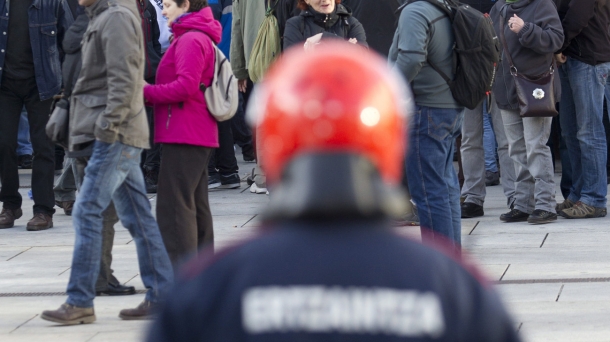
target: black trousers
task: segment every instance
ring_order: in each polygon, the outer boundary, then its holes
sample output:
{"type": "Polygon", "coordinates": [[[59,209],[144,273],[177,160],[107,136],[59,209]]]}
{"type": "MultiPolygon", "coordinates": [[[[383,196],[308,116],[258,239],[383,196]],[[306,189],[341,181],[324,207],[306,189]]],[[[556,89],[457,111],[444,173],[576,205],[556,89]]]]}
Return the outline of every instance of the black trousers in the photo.
{"type": "Polygon", "coordinates": [[[238,109],[234,117],[230,121],[235,145],[236,144],[242,148],[242,153],[245,155],[254,155],[253,137],[252,132],[245,119],[245,110],[247,106],[250,95],[254,85],[249,79],[246,93],[239,92],[239,102],[238,109]]]}
{"type": "Polygon", "coordinates": [[[18,164],[16,151],[19,121],[23,106],[27,110],[30,129],[30,138],[33,146],[32,189],[34,203],[33,212],[54,215],[54,195],[53,190],[55,158],[55,152],[54,145],[46,135],[45,128],[48,121],[52,99],[41,101],[39,95],[35,78],[24,80],[15,80],[3,76],[0,88],[0,180],[2,187],[0,194],[0,200],[6,209],[16,209],[22,206],[22,198],[18,191],[19,185],[18,164]]]}
{"type": "Polygon", "coordinates": [[[222,122],[218,122],[219,143],[219,147],[213,151],[208,164],[208,169],[209,175],[219,173],[224,175],[237,173],[239,169],[235,155],[231,120],[222,122]]]}
{"type": "Polygon", "coordinates": [[[214,236],[212,216],[209,204],[208,193],[208,172],[207,165],[213,148],[180,144],[163,144],[164,155],[161,164],[159,176],[157,196],[156,215],[160,231],[169,256],[175,270],[179,264],[197,253],[198,248],[207,245],[213,247],[214,236]]]}
{"type": "Polygon", "coordinates": [[[142,156],[142,163],[145,168],[158,172],[160,167],[161,153],[161,144],[154,144],[154,111],[152,107],[146,107],[146,111],[149,125],[150,140],[150,144],[151,148],[143,151],[142,156]]]}

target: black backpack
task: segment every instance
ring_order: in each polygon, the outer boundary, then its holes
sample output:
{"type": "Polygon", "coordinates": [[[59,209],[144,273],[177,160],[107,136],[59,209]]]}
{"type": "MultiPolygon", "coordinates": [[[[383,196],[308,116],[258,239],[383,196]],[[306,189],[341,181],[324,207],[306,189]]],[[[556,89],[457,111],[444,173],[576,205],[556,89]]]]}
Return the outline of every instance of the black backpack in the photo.
{"type": "Polygon", "coordinates": [[[406,3],[397,10],[400,11],[406,6],[416,1],[426,1],[442,10],[450,18],[455,39],[454,52],[454,70],[455,76],[453,80],[432,63],[427,63],[442,76],[449,86],[455,100],[461,105],[469,109],[475,109],[491,91],[495,76],[497,66],[500,60],[499,42],[489,14],[484,14],[470,6],[453,0],[443,0],[447,7],[437,0],[414,0],[406,3]]]}

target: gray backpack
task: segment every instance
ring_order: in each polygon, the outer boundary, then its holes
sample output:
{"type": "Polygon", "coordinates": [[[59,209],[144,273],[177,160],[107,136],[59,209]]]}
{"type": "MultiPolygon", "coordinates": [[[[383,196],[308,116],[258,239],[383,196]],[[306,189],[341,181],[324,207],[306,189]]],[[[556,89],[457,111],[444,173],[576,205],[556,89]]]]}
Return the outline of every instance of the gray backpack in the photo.
{"type": "Polygon", "coordinates": [[[208,110],[213,117],[219,122],[225,121],[231,119],[235,114],[237,110],[239,101],[238,88],[237,80],[234,75],[230,64],[228,60],[220,50],[214,44],[215,52],[215,59],[214,76],[210,85],[206,87],[203,83],[199,85],[204,94],[208,110]]]}

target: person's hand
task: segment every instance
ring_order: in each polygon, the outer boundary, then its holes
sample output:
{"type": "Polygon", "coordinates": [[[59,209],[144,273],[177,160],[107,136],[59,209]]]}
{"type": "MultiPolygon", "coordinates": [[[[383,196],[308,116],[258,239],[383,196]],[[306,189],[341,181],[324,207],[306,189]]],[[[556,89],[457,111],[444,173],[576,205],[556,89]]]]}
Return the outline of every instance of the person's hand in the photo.
{"type": "Polygon", "coordinates": [[[240,92],[245,93],[247,90],[247,86],[248,80],[246,79],[241,79],[243,80],[238,80],[238,88],[240,92]]]}
{"type": "Polygon", "coordinates": [[[525,24],[523,20],[515,14],[514,15],[514,16],[509,19],[508,24],[510,30],[515,33],[519,33],[524,26],[525,24]]]}
{"type": "Polygon", "coordinates": [[[560,54],[555,54],[554,56],[557,66],[559,66],[567,62],[567,57],[562,53],[558,53],[560,54]]]}
{"type": "Polygon", "coordinates": [[[304,49],[307,51],[310,51],[314,49],[315,45],[319,44],[322,37],[322,33],[319,33],[307,39],[304,45],[304,49]]]}
{"type": "Polygon", "coordinates": [[[348,41],[348,42],[353,44],[357,44],[357,42],[358,42],[356,38],[350,38],[348,41]]]}

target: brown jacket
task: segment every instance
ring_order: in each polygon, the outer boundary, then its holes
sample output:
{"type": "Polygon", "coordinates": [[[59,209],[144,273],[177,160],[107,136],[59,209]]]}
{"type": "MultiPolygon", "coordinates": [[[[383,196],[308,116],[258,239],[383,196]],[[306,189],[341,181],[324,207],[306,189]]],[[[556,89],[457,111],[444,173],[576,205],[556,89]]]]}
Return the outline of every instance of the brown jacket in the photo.
{"type": "Polygon", "coordinates": [[[82,49],[82,68],[71,98],[70,123],[70,151],[79,150],[82,145],[97,139],[107,143],[120,142],[124,144],[140,148],[149,148],[149,130],[143,102],[144,53],[144,41],[137,9],[134,0],[99,0],[85,10],[91,20],[88,28],[84,35],[82,49]]]}

